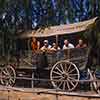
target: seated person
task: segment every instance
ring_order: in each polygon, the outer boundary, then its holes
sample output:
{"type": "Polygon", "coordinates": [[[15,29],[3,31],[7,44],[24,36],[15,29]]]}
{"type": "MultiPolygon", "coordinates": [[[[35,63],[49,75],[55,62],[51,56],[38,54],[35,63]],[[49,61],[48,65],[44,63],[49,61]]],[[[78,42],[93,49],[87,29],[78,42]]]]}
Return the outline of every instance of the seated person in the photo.
{"type": "Polygon", "coordinates": [[[60,50],[60,47],[55,44],[57,43],[53,43],[52,46],[53,47],[49,50],[55,51],[60,50]]]}
{"type": "Polygon", "coordinates": [[[70,41],[66,40],[68,39],[64,40],[63,50],[67,49],[74,48],[74,45],[68,42],[70,41]]]}
{"type": "Polygon", "coordinates": [[[40,49],[40,42],[35,39],[37,38],[33,37],[32,40],[31,45],[33,52],[40,49]]]}
{"type": "Polygon", "coordinates": [[[46,51],[51,49],[51,45],[49,45],[48,40],[44,40],[43,44],[44,43],[43,47],[41,47],[42,52],[43,51],[46,51]]]}
{"type": "Polygon", "coordinates": [[[88,46],[82,42],[84,41],[81,39],[79,39],[78,44],[77,43],[76,48],[84,48],[88,46]]]}

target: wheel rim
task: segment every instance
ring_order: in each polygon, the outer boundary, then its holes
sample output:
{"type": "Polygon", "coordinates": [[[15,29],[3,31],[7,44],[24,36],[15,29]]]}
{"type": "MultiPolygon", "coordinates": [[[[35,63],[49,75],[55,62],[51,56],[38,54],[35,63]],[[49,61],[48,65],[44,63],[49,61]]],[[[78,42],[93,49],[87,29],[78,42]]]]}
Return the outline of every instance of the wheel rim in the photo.
{"type": "Polygon", "coordinates": [[[60,89],[64,91],[71,91],[75,89],[78,84],[78,83],[80,76],[79,71],[75,64],[71,63],[73,62],[65,61],[60,61],[56,63],[51,70],[50,75],[51,82],[54,87],[58,89],[60,89]]]}
{"type": "MultiPolygon", "coordinates": [[[[92,83],[95,90],[98,94],[100,94],[100,90],[99,85],[100,83],[97,81],[92,82],[94,83],[92,83]]],[[[96,79],[97,79],[95,73],[93,76],[95,81],[96,79]]]]}
{"type": "Polygon", "coordinates": [[[1,72],[1,84],[4,85],[9,86],[13,86],[15,82],[16,74],[14,68],[10,65],[8,65],[4,67],[1,72]]]}

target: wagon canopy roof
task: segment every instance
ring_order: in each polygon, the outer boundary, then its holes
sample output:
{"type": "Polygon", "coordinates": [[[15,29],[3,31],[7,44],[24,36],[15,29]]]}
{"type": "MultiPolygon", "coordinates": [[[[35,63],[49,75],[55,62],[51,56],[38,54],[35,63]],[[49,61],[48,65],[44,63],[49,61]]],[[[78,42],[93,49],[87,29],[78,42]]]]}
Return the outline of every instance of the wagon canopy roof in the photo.
{"type": "Polygon", "coordinates": [[[97,18],[97,17],[94,18],[89,20],[76,23],[72,24],[65,25],[53,26],[43,29],[45,30],[41,30],[37,29],[39,30],[35,31],[34,30],[26,33],[21,34],[20,37],[23,38],[24,38],[28,37],[26,38],[31,37],[46,37],[58,35],[70,34],[79,32],[84,31],[86,30],[88,25],[93,24],[97,18]]]}

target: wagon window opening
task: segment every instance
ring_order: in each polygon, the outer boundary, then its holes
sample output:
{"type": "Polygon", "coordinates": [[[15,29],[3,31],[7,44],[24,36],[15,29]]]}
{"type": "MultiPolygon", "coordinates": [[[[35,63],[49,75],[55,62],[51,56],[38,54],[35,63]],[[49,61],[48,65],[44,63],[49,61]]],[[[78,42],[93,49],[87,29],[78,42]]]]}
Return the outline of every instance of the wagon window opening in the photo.
{"type": "MultiPolygon", "coordinates": [[[[62,48],[64,44],[64,40],[67,39],[68,39],[68,41],[74,45],[76,48],[77,43],[78,45],[78,40],[81,39],[86,40],[83,38],[83,36],[84,32],[78,32],[80,33],[77,33],[73,34],[75,33],[71,34],[63,35],[64,36],[59,36],[59,40],[58,38],[59,42],[59,44],[61,48],[62,48]]],[[[87,41],[85,41],[85,42],[86,42],[87,41]]]]}

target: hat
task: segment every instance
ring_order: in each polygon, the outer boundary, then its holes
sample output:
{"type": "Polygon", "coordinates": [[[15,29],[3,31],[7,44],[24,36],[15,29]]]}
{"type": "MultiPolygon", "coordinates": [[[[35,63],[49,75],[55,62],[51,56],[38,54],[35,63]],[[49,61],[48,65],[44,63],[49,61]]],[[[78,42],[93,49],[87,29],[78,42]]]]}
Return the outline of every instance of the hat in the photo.
{"type": "Polygon", "coordinates": [[[48,40],[44,40],[44,43],[48,43],[48,40]]]}

